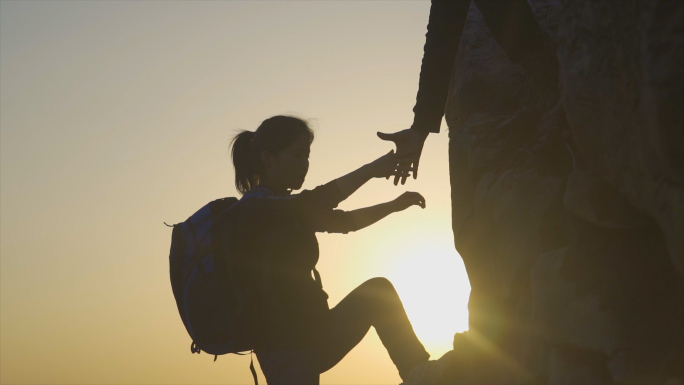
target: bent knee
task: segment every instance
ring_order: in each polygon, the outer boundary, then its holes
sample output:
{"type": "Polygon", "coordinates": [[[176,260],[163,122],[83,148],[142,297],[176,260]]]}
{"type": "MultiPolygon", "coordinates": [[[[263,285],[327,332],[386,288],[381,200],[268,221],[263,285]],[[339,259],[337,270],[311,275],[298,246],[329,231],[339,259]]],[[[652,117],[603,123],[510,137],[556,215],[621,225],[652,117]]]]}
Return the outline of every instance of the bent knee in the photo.
{"type": "Polygon", "coordinates": [[[364,282],[364,285],[370,286],[374,288],[374,289],[396,291],[393,285],[387,278],[383,277],[374,277],[364,282]]]}

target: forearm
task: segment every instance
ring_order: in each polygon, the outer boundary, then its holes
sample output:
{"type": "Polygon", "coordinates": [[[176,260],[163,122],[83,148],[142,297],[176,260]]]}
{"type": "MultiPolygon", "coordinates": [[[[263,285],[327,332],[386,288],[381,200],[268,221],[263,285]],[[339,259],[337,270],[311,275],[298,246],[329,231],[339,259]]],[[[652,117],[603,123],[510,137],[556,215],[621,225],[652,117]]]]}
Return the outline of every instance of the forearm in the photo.
{"type": "Polygon", "coordinates": [[[360,187],[371,179],[372,177],[371,173],[366,164],[356,170],[351,172],[348,174],[336,179],[335,181],[338,187],[343,198],[342,201],[348,197],[352,194],[360,187]]]}
{"type": "Polygon", "coordinates": [[[388,215],[396,211],[395,206],[392,202],[387,202],[376,205],[351,211],[349,212],[355,227],[354,231],[364,228],[371,225],[384,218],[388,215]]]}
{"type": "Polygon", "coordinates": [[[415,106],[413,110],[415,115],[412,129],[426,133],[438,133],[446,104],[452,70],[458,49],[460,39],[470,4],[470,0],[457,0],[443,1],[433,0],[431,7],[421,68],[418,93],[415,106]]]}

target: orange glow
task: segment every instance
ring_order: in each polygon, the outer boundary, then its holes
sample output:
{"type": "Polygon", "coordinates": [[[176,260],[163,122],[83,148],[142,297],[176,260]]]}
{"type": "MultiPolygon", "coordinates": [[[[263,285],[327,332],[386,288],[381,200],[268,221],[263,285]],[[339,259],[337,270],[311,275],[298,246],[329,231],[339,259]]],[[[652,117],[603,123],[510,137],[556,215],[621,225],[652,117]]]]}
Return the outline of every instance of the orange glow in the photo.
{"type": "MultiPolygon", "coordinates": [[[[394,132],[411,124],[430,2],[398,2],[389,7],[384,2],[20,2],[0,1],[1,138],[0,143],[0,383],[83,384],[243,384],[252,382],[247,356],[210,357],[190,354],[190,341],[177,312],[169,282],[168,254],[172,231],[162,224],[180,222],[212,199],[236,195],[227,144],[237,129],[255,129],[264,118],[288,112],[316,120],[310,172],[304,188],[313,188],[376,158],[392,147],[375,136],[376,130],[394,132]]],[[[393,281],[420,338],[435,359],[452,344],[453,333],[466,328],[467,277],[451,242],[447,139],[445,126],[442,133],[428,137],[421,162],[420,178],[397,188],[384,179],[372,181],[342,205],[345,210],[391,200],[406,190],[422,192],[428,202],[425,210],[413,207],[359,232],[346,235],[320,234],[320,270],[331,307],[366,279],[383,275],[393,281]]],[[[339,365],[322,375],[321,384],[399,384],[400,378],[373,331],[339,365]]]]}

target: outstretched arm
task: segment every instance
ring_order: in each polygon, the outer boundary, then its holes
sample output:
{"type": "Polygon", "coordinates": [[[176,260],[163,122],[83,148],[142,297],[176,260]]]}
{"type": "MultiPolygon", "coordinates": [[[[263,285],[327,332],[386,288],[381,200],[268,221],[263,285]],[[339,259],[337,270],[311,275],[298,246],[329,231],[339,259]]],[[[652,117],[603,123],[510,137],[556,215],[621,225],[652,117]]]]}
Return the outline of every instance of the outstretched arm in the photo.
{"type": "Polygon", "coordinates": [[[401,211],[413,205],[417,205],[425,209],[425,200],[419,193],[411,192],[406,192],[399,197],[392,201],[372,206],[351,211],[349,213],[355,226],[354,232],[371,225],[384,218],[388,215],[395,212],[401,211]]]}
{"type": "Polygon", "coordinates": [[[448,94],[451,74],[454,64],[461,36],[471,0],[433,0],[431,5],[423,58],[420,73],[419,87],[414,108],[414,120],[411,128],[390,134],[378,132],[378,136],[384,140],[392,141],[396,144],[398,165],[393,184],[397,185],[400,179],[403,186],[410,172],[415,180],[418,175],[418,167],[424,143],[429,133],[439,133],[448,94]]]}
{"type": "Polygon", "coordinates": [[[336,179],[335,182],[340,191],[343,198],[342,201],[348,197],[364,184],[369,181],[372,177],[371,173],[367,165],[365,165],[341,177],[336,179]]]}
{"type": "Polygon", "coordinates": [[[393,150],[370,163],[365,165],[350,173],[335,180],[336,183],[344,200],[356,191],[360,187],[374,177],[383,177],[387,178],[395,172],[396,161],[394,155],[394,151],[393,150]]]}
{"type": "Polygon", "coordinates": [[[406,192],[397,198],[389,202],[383,203],[368,207],[346,212],[341,210],[334,210],[326,212],[320,212],[315,215],[309,215],[307,218],[309,224],[313,230],[318,232],[341,233],[345,233],[362,229],[375,223],[392,213],[402,211],[415,204],[425,209],[425,200],[419,193],[413,192],[406,192]]]}
{"type": "MultiPolygon", "coordinates": [[[[247,199],[257,217],[267,216],[274,217],[281,215],[298,215],[304,217],[309,223],[318,223],[323,214],[333,212],[343,212],[333,209],[369,180],[375,177],[384,177],[388,178],[395,173],[396,162],[393,150],[388,153],[348,174],[311,190],[305,190],[297,194],[282,196],[274,194],[256,194],[253,198],[247,199]]],[[[249,198],[252,192],[248,192],[245,197],[249,198]]]]}
{"type": "Polygon", "coordinates": [[[471,0],[451,0],[447,1],[433,0],[431,6],[419,82],[419,87],[414,108],[414,121],[411,128],[427,134],[439,132],[448,94],[451,75],[471,0]]]}
{"type": "Polygon", "coordinates": [[[349,215],[352,226],[351,231],[356,231],[371,225],[386,217],[390,214],[395,212],[396,208],[394,203],[392,201],[350,211],[345,214],[349,215]]]}

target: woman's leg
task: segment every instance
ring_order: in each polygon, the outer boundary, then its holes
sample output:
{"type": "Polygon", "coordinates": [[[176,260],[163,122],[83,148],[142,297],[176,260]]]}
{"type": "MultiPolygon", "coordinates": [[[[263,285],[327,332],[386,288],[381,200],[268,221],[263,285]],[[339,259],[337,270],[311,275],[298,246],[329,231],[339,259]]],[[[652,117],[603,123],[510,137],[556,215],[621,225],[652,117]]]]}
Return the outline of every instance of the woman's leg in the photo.
{"type": "Polygon", "coordinates": [[[386,278],[374,278],[365,282],[351,292],[336,306],[330,310],[332,320],[327,329],[323,331],[318,339],[315,347],[320,359],[320,373],[325,372],[334,366],[363,339],[371,326],[375,327],[379,337],[397,368],[402,379],[406,378],[413,367],[420,363],[428,360],[429,356],[415,334],[401,302],[392,284],[386,278]]]}

